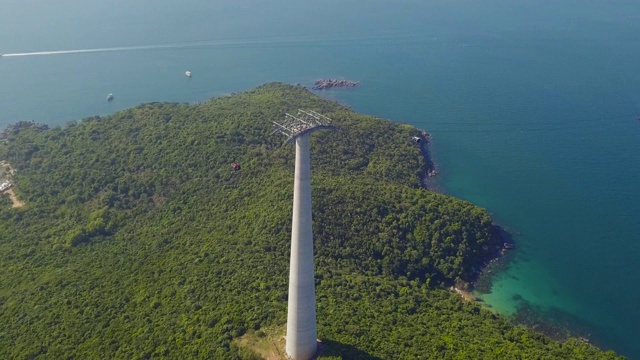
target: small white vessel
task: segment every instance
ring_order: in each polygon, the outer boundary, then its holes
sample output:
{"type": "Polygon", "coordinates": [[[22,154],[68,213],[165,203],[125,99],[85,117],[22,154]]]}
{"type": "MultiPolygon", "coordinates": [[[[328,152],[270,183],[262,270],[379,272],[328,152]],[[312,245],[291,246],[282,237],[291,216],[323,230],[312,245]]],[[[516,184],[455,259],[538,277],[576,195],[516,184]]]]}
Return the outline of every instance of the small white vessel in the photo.
{"type": "Polygon", "coordinates": [[[186,70],[185,75],[190,78],[192,75],[191,71],[187,71],[186,70]]]}
{"type": "Polygon", "coordinates": [[[114,98],[113,94],[109,93],[111,94],[108,94],[107,99],[107,101],[112,101],[114,98]]]}

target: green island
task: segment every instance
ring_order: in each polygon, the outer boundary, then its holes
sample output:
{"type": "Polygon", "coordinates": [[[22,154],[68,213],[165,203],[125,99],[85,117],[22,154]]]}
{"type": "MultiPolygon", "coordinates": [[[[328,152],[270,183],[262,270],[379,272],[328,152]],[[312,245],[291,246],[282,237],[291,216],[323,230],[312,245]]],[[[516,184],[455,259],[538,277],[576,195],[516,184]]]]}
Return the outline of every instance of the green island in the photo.
{"type": "Polygon", "coordinates": [[[612,359],[620,357],[572,337],[561,342],[518,325],[448,290],[454,283],[470,279],[499,243],[487,211],[469,203],[424,189],[421,185],[427,162],[412,138],[421,132],[417,128],[355,113],[341,104],[318,97],[301,86],[276,83],[198,104],[148,103],[107,116],[89,118],[60,127],[16,126],[6,131],[0,147],[0,159],[11,165],[13,192],[23,206],[14,207],[8,194],[0,197],[0,358],[11,359],[190,359],[282,359],[281,345],[286,317],[294,148],[272,135],[272,122],[300,109],[313,109],[331,118],[341,131],[314,133],[312,139],[313,199],[318,331],[322,359],[612,359]],[[231,164],[239,163],[242,170],[235,171],[231,164]]]}

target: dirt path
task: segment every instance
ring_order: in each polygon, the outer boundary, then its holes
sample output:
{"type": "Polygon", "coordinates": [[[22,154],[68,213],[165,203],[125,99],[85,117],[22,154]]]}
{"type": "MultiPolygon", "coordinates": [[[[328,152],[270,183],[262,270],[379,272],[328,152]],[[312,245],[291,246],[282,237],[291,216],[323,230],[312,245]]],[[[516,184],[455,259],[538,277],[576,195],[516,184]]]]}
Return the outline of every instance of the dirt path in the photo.
{"type": "Polygon", "coordinates": [[[6,193],[8,193],[13,204],[12,205],[13,208],[18,208],[24,206],[24,202],[20,201],[15,194],[12,188],[6,191],[6,193]]]}

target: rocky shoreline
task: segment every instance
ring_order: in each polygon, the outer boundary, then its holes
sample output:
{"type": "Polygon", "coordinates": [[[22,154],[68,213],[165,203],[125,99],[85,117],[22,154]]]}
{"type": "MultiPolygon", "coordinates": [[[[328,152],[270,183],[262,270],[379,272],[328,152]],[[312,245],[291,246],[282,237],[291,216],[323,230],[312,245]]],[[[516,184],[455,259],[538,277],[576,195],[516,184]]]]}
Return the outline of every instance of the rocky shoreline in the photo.
{"type": "MultiPolygon", "coordinates": [[[[490,248],[485,249],[490,251],[484,259],[477,263],[475,270],[471,277],[466,280],[460,280],[450,287],[450,291],[454,292],[461,296],[465,300],[473,302],[483,302],[481,295],[491,293],[491,289],[493,280],[493,275],[507,269],[514,257],[514,252],[515,246],[511,234],[505,229],[499,225],[493,224],[492,229],[492,238],[497,239],[499,243],[490,248]]],[[[489,304],[484,304],[484,308],[491,308],[489,304]]]]}
{"type": "Polygon", "coordinates": [[[464,290],[473,291],[486,294],[491,292],[493,274],[500,272],[507,269],[513,257],[512,255],[515,248],[512,235],[503,227],[493,224],[492,236],[498,240],[498,244],[493,247],[489,256],[481,263],[477,265],[475,273],[471,280],[463,286],[464,290]]]}
{"type": "MultiPolygon", "coordinates": [[[[449,288],[466,300],[473,301],[482,302],[481,298],[474,295],[474,290],[483,293],[491,293],[492,277],[493,274],[505,269],[509,266],[515,246],[512,235],[504,228],[495,224],[492,227],[492,238],[497,239],[497,243],[490,248],[485,248],[488,252],[487,256],[476,265],[474,273],[468,281],[460,281],[449,288]]],[[[439,174],[431,155],[429,147],[432,136],[427,132],[418,128],[418,133],[412,137],[412,141],[418,145],[425,164],[424,169],[420,177],[422,187],[427,190],[444,193],[443,189],[439,187],[433,178],[439,174]]]]}
{"type": "Polygon", "coordinates": [[[11,134],[16,134],[23,130],[33,128],[39,131],[47,130],[49,128],[48,125],[37,123],[33,121],[20,121],[16,123],[8,125],[4,130],[0,130],[0,140],[6,139],[11,134]]]}
{"type": "Polygon", "coordinates": [[[425,171],[421,177],[421,182],[424,188],[430,189],[433,186],[430,183],[429,178],[436,176],[438,173],[436,169],[435,163],[433,161],[430,153],[429,146],[431,139],[431,135],[423,130],[419,130],[419,134],[413,137],[412,140],[418,144],[420,151],[425,162],[425,171]]]}
{"type": "Polygon", "coordinates": [[[329,89],[335,87],[355,87],[359,86],[359,82],[355,81],[339,79],[319,79],[314,82],[312,89],[315,90],[322,90],[329,89]]]}
{"type": "MultiPolygon", "coordinates": [[[[500,226],[493,224],[492,237],[497,240],[498,244],[486,249],[489,253],[482,262],[478,263],[472,276],[468,281],[460,281],[452,286],[451,290],[459,294],[465,299],[471,301],[482,301],[482,299],[473,295],[473,291],[477,290],[481,293],[489,293],[491,290],[491,276],[493,272],[496,272],[507,267],[512,257],[507,255],[511,254],[515,247],[512,236],[507,230],[500,226]]],[[[438,175],[438,171],[431,155],[429,147],[432,136],[428,132],[418,129],[418,134],[412,137],[412,141],[417,144],[425,163],[425,168],[421,175],[421,183],[422,187],[428,190],[444,193],[443,189],[439,188],[432,178],[438,175]]]]}

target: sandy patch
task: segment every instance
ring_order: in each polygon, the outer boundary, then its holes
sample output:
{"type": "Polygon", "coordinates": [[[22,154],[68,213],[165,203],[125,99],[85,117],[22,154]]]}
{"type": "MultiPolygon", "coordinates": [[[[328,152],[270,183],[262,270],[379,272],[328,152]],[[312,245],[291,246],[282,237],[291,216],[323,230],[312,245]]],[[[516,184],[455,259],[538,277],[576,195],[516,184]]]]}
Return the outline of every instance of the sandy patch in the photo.
{"type": "Polygon", "coordinates": [[[8,193],[13,204],[12,203],[12,208],[18,208],[24,206],[24,202],[20,201],[15,194],[13,190],[14,189],[9,189],[5,192],[8,193]]]}
{"type": "Polygon", "coordinates": [[[464,299],[468,301],[478,301],[479,299],[471,292],[460,289],[456,287],[452,286],[450,290],[457,293],[458,294],[464,299]]]}

